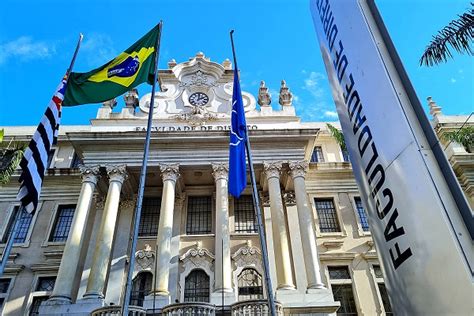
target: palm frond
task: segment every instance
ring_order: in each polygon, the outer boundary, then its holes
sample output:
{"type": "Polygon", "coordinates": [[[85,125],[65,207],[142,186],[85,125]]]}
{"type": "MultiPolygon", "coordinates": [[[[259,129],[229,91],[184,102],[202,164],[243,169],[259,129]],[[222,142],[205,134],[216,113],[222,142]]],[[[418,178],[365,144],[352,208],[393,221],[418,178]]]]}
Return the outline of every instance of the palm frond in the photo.
{"type": "Polygon", "coordinates": [[[333,136],[343,152],[347,151],[347,149],[344,137],[342,132],[331,124],[328,123],[326,124],[332,136],[333,136]]]}
{"type": "MultiPolygon", "coordinates": [[[[471,45],[474,38],[474,9],[470,8],[467,12],[461,15],[458,15],[458,19],[452,21],[437,34],[426,48],[425,51],[420,59],[420,65],[431,66],[445,62],[450,58],[454,58],[450,50],[450,46],[459,53],[466,53],[469,55],[473,55],[474,51],[471,45]]],[[[472,7],[474,7],[474,3],[470,3],[472,7]]]]}
{"type": "Polygon", "coordinates": [[[15,171],[19,164],[23,156],[23,154],[26,148],[25,144],[18,143],[12,148],[0,149],[0,158],[1,162],[0,175],[0,185],[4,185],[9,183],[11,177],[15,171]]]}

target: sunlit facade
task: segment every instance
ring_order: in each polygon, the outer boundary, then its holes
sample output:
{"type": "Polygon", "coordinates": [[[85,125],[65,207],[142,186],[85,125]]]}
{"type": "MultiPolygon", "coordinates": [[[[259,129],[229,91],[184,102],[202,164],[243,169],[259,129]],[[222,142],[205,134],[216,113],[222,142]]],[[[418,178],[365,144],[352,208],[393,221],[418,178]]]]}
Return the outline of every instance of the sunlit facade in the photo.
{"type": "MultiPolygon", "coordinates": [[[[227,60],[220,65],[199,53],[185,63],[170,61],[166,70],[160,70],[161,91],[156,95],[153,127],[147,175],[135,262],[131,308],[139,316],[154,311],[170,315],[193,311],[205,315],[242,315],[247,312],[267,311],[265,303],[266,289],[261,251],[250,186],[238,200],[228,195],[228,137],[232,90],[232,64],[227,60]]],[[[105,102],[88,126],[62,126],[58,144],[51,152],[38,211],[33,215],[22,213],[18,232],[6,271],[0,280],[0,307],[4,315],[114,315],[123,301],[129,259],[134,213],[137,195],[150,93],[139,99],[135,90],[125,94],[125,106],[117,111],[114,101],[105,102]]],[[[255,95],[243,92],[244,104],[251,141],[269,255],[270,275],[280,314],[295,315],[383,315],[392,313],[364,204],[359,194],[347,153],[343,153],[324,122],[302,122],[296,114],[289,88],[282,82],[279,96],[274,96],[273,103],[263,82],[255,95]]],[[[18,172],[9,184],[0,188],[0,207],[5,215],[0,218],[1,238],[4,246],[19,204],[16,200],[18,172]]],[[[5,127],[6,140],[28,141],[36,127],[5,127]]],[[[462,184],[472,202],[472,177],[462,178],[473,171],[472,154],[465,152],[471,172],[461,171],[462,184]]],[[[439,112],[433,123],[446,127],[439,112]]]]}

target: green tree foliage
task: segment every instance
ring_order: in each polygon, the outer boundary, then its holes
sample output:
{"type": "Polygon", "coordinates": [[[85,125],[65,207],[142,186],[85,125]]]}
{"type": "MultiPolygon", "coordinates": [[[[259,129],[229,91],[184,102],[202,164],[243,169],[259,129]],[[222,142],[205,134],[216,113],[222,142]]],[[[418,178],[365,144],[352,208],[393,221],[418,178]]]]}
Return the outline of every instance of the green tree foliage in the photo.
{"type": "Polygon", "coordinates": [[[474,151],[474,127],[472,126],[467,126],[458,130],[444,133],[443,136],[444,140],[448,141],[449,142],[456,142],[462,145],[463,145],[467,152],[472,152],[473,149],[474,151]]]}
{"type": "MultiPolygon", "coordinates": [[[[0,148],[0,185],[4,185],[10,182],[10,178],[15,171],[19,164],[22,158],[24,152],[26,148],[26,144],[16,142],[14,143],[10,142],[6,148],[0,148]]],[[[3,142],[4,131],[3,128],[0,132],[0,143],[3,142]]]]}
{"type": "Polygon", "coordinates": [[[343,152],[347,152],[347,149],[344,137],[342,132],[331,124],[328,123],[326,124],[331,134],[336,140],[340,147],[343,152]]]}
{"type": "Polygon", "coordinates": [[[438,33],[427,46],[420,60],[420,65],[431,66],[439,64],[448,60],[448,58],[454,58],[449,48],[451,47],[459,53],[464,54],[473,55],[474,51],[471,46],[474,36],[474,3],[471,3],[471,8],[468,9],[466,13],[457,16],[459,18],[452,21],[440,31],[438,33]]]}

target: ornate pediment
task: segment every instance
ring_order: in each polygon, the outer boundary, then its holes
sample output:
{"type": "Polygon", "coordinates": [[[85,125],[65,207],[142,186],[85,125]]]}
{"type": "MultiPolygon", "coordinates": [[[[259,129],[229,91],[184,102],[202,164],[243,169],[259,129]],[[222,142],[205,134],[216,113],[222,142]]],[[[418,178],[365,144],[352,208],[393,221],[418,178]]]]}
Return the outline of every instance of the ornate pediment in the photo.
{"type": "Polygon", "coordinates": [[[213,270],[213,264],[215,257],[208,249],[202,248],[199,242],[195,247],[187,250],[180,258],[185,269],[196,268],[201,268],[205,270],[213,270]]]}
{"type": "MultiPolygon", "coordinates": [[[[205,124],[216,119],[229,117],[232,105],[233,74],[230,62],[225,60],[222,65],[212,61],[201,53],[199,53],[188,61],[178,64],[169,62],[170,71],[166,73],[160,73],[160,81],[163,91],[155,94],[154,117],[158,119],[167,119],[182,122],[186,122],[193,126],[205,124]]],[[[250,93],[242,92],[245,112],[256,111],[256,100],[250,93]]],[[[137,115],[145,117],[149,110],[151,94],[147,94],[139,101],[139,107],[142,112],[137,115]]]]}
{"type": "Polygon", "coordinates": [[[252,246],[250,242],[249,241],[246,245],[240,248],[236,251],[232,257],[235,267],[236,267],[253,266],[251,265],[260,266],[261,264],[261,250],[256,247],[252,246]]]}
{"type": "Polygon", "coordinates": [[[152,268],[154,264],[155,260],[155,253],[152,249],[150,245],[146,244],[144,249],[140,250],[138,250],[135,254],[136,263],[139,270],[147,270],[152,268]]]}

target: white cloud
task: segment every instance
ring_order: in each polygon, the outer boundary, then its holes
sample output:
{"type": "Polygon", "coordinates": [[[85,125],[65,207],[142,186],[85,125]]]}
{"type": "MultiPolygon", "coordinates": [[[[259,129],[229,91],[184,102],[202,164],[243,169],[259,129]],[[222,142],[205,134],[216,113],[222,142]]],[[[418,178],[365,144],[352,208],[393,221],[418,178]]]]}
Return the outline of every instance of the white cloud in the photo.
{"type": "Polygon", "coordinates": [[[337,112],[333,111],[325,111],[324,114],[324,116],[331,118],[338,118],[337,112]]]}
{"type": "Polygon", "coordinates": [[[455,84],[457,80],[455,78],[451,78],[450,81],[450,82],[454,84],[454,82],[455,84]]]}
{"type": "Polygon", "coordinates": [[[22,36],[12,41],[4,43],[0,45],[0,64],[2,64],[13,58],[13,59],[23,61],[27,61],[37,59],[42,59],[50,57],[57,51],[54,44],[43,41],[34,41],[31,37],[27,36],[22,36]]]}
{"type": "Polygon", "coordinates": [[[321,81],[325,80],[325,76],[321,73],[312,71],[309,75],[304,81],[304,85],[303,89],[307,90],[308,91],[316,98],[320,98],[324,95],[324,91],[321,86],[321,81]]]}
{"type": "Polygon", "coordinates": [[[81,53],[86,55],[88,65],[94,67],[98,67],[116,57],[118,53],[114,48],[112,39],[108,35],[104,34],[96,33],[92,33],[85,36],[83,45],[81,47],[81,53]]]}

